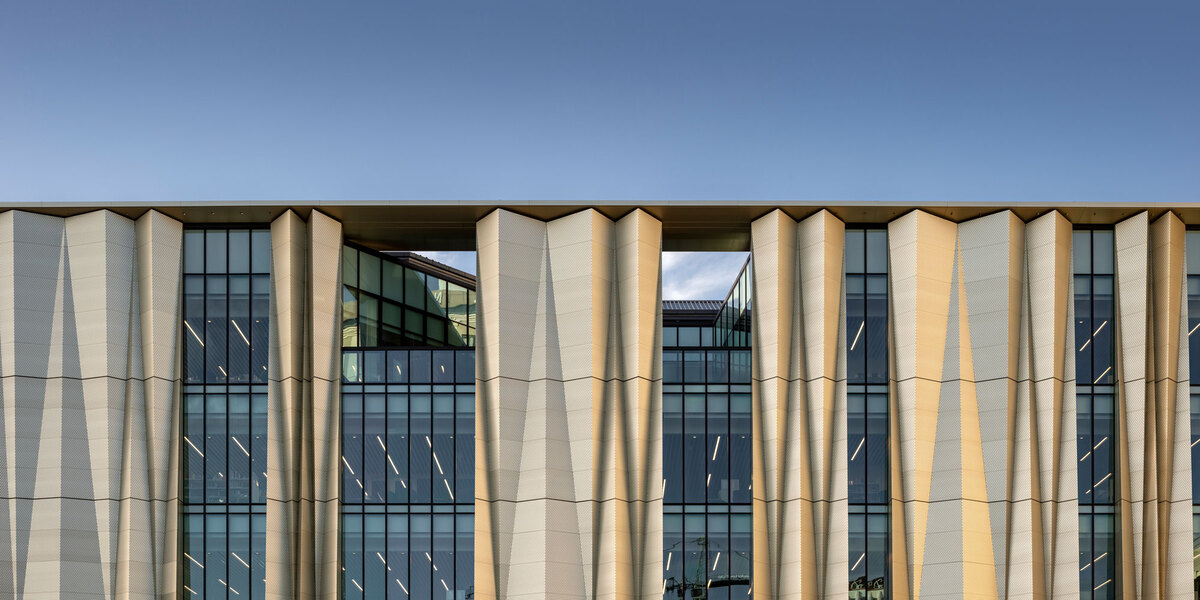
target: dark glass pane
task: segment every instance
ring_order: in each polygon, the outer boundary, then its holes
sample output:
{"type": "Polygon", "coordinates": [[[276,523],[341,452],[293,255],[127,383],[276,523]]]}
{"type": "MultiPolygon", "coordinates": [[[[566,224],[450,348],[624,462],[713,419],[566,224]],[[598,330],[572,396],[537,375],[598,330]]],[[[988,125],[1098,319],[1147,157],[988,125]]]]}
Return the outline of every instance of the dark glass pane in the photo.
{"type": "Polygon", "coordinates": [[[850,598],[854,600],[863,599],[867,597],[865,592],[868,580],[867,573],[868,562],[866,558],[867,549],[866,532],[866,514],[850,514],[849,519],[848,550],[848,558],[850,562],[849,584],[850,598]]]}
{"type": "Polygon", "coordinates": [[[431,363],[432,357],[430,351],[413,350],[409,352],[409,358],[410,370],[409,379],[411,383],[431,383],[431,363]]]}
{"type": "Polygon", "coordinates": [[[1079,488],[1078,492],[1079,504],[1093,504],[1092,492],[1093,476],[1094,455],[1091,450],[1093,444],[1091,430],[1092,425],[1090,397],[1082,394],[1077,396],[1077,454],[1079,461],[1077,468],[1079,488]]]}
{"type": "Polygon", "coordinates": [[[410,586],[409,567],[410,562],[409,543],[408,515],[388,515],[387,520],[388,549],[386,554],[389,570],[388,592],[387,596],[388,600],[410,600],[409,591],[410,586]]]}
{"type": "Polygon", "coordinates": [[[411,503],[429,503],[432,499],[432,434],[432,398],[427,394],[413,394],[409,396],[410,408],[410,438],[409,449],[410,469],[409,494],[411,503]]]}
{"type": "Polygon", "coordinates": [[[681,587],[684,579],[684,570],[683,549],[684,545],[683,516],[678,514],[663,514],[664,537],[663,552],[664,582],[664,600],[673,600],[684,597],[681,587]]]}
{"type": "Polygon", "coordinates": [[[750,515],[742,514],[732,514],[730,520],[730,596],[735,599],[746,598],[750,596],[751,586],[752,519],[750,515]]]}
{"type": "Polygon", "coordinates": [[[342,479],[342,502],[354,505],[362,502],[364,486],[362,481],[363,471],[362,459],[363,455],[363,401],[361,395],[347,394],[342,397],[342,468],[344,469],[342,479]]]}
{"type": "Polygon", "coordinates": [[[359,288],[358,275],[358,251],[348,247],[343,248],[342,260],[343,278],[343,284],[350,287],[359,288]]]}
{"type": "Polygon", "coordinates": [[[434,568],[434,576],[436,580],[433,585],[435,597],[448,597],[454,581],[455,562],[454,557],[454,516],[446,514],[434,514],[433,519],[433,543],[432,560],[434,568]]]}
{"type": "Polygon", "coordinates": [[[710,514],[707,518],[707,552],[706,571],[708,600],[729,600],[729,568],[730,562],[729,541],[729,516],[722,514],[710,514]]]}
{"type": "Polygon", "coordinates": [[[866,360],[867,348],[865,276],[859,275],[854,275],[846,274],[846,287],[847,291],[846,300],[846,335],[848,340],[847,349],[847,382],[852,383],[865,383],[867,379],[866,370],[866,360]]]}
{"type": "Polygon", "coordinates": [[[706,443],[705,394],[685,394],[684,402],[684,502],[704,504],[706,500],[706,489],[708,484],[706,464],[706,443]]]}
{"type": "Polygon", "coordinates": [[[427,311],[434,314],[443,319],[446,317],[447,285],[447,281],[431,276],[427,275],[425,279],[428,292],[427,303],[427,311]]]}
{"type": "Polygon", "coordinates": [[[206,483],[205,502],[212,504],[224,504],[227,499],[227,449],[229,442],[227,438],[227,422],[226,401],[224,396],[210,395],[205,398],[206,409],[205,420],[206,431],[205,444],[206,471],[205,476],[206,483]]]}
{"type": "Polygon", "coordinates": [[[1095,230],[1091,232],[1092,236],[1092,272],[1097,275],[1104,274],[1110,275],[1114,273],[1114,243],[1113,232],[1110,230],[1095,230]]]}
{"type": "MultiPolygon", "coordinates": [[[[1114,325],[1112,321],[1114,313],[1113,288],[1112,277],[1095,276],[1092,281],[1093,288],[1092,307],[1092,336],[1093,344],[1092,371],[1094,375],[1090,380],[1092,384],[1112,384],[1115,380],[1113,357],[1113,333],[1114,325]]],[[[1088,381],[1079,381],[1085,385],[1088,381]]]]}
{"type": "Polygon", "coordinates": [[[678,345],[677,340],[677,328],[673,327],[663,327],[663,344],[664,348],[674,347],[678,345]]]}
{"type": "Polygon", "coordinates": [[[847,398],[847,413],[848,481],[848,500],[850,504],[862,504],[866,502],[867,452],[865,396],[861,394],[849,394],[847,398]]]}
{"type": "Polygon", "coordinates": [[[865,253],[866,249],[865,242],[865,232],[862,230],[847,229],[845,233],[845,269],[847,273],[861,273],[865,272],[866,266],[865,253]]]}
{"type": "Polygon", "coordinates": [[[432,356],[433,363],[432,365],[433,383],[454,383],[454,351],[433,351],[432,356]]]}
{"type": "Polygon", "coordinates": [[[1093,349],[1091,309],[1091,278],[1087,276],[1076,276],[1074,280],[1074,297],[1076,356],[1076,378],[1079,383],[1090,383],[1094,378],[1092,372],[1092,355],[1093,349]]]}
{"type": "Polygon", "coordinates": [[[1079,519],[1079,532],[1080,596],[1081,600],[1090,600],[1093,596],[1094,558],[1092,544],[1092,514],[1080,514],[1079,519]]]}
{"type": "Polygon", "coordinates": [[[410,554],[410,576],[411,580],[410,597],[416,600],[422,600],[434,597],[433,585],[432,542],[432,525],[430,515],[411,515],[409,524],[410,554]]]}
{"type": "Polygon", "coordinates": [[[270,275],[256,275],[252,277],[251,319],[252,319],[250,336],[251,344],[251,382],[256,383],[266,383],[269,375],[268,367],[270,339],[269,333],[270,295],[270,275]]]}
{"type": "Polygon", "coordinates": [[[189,395],[185,397],[184,437],[185,447],[181,449],[184,453],[184,502],[191,503],[203,503],[205,499],[205,457],[203,449],[206,442],[204,431],[205,414],[204,409],[204,397],[200,395],[189,395]]]}
{"type": "Polygon", "coordinates": [[[184,590],[190,592],[191,597],[206,598],[204,562],[206,558],[204,551],[204,515],[187,515],[182,518],[183,532],[182,531],[183,554],[184,558],[181,562],[184,590]]]}
{"type": "Polygon", "coordinates": [[[433,419],[432,456],[434,467],[432,489],[434,502],[443,503],[450,503],[455,501],[453,486],[455,480],[454,441],[454,396],[450,394],[436,394],[433,398],[433,419]]]}
{"type": "Polygon", "coordinates": [[[250,397],[244,394],[233,394],[228,397],[228,426],[229,442],[226,450],[228,458],[228,502],[233,503],[248,503],[250,499],[250,468],[251,456],[250,452],[251,430],[250,397]]]}
{"type": "Polygon", "coordinates": [[[204,303],[204,277],[199,275],[185,277],[183,306],[184,332],[181,332],[183,338],[185,362],[185,381],[189,383],[203,383],[205,379],[205,357],[203,336],[205,335],[204,303]]]}
{"type": "Polygon", "coordinates": [[[886,384],[888,380],[887,341],[887,311],[886,275],[871,275],[866,282],[866,355],[867,383],[886,384]]]}
{"type": "Polygon", "coordinates": [[[424,274],[418,272],[410,269],[405,269],[405,304],[420,310],[425,310],[425,298],[426,294],[424,278],[424,274]]]}
{"type": "Polygon", "coordinates": [[[363,360],[362,369],[362,378],[364,383],[385,383],[387,378],[386,369],[386,353],[382,351],[367,351],[362,353],[363,360]]]}
{"type": "Polygon", "coordinates": [[[730,471],[731,488],[730,501],[734,503],[749,503],[751,499],[752,463],[751,435],[752,419],[750,394],[732,394],[731,398],[730,425],[730,471]]]}
{"type": "Polygon", "coordinates": [[[684,353],[684,381],[688,383],[705,383],[705,367],[704,363],[705,353],[702,351],[688,351],[684,353]]]}
{"type": "Polygon", "coordinates": [[[707,351],[707,383],[724,383],[728,382],[729,373],[728,356],[728,351],[723,350],[707,351]]]}
{"type": "Polygon", "coordinates": [[[385,554],[386,550],[386,517],[381,514],[370,514],[363,517],[364,559],[363,586],[364,598],[371,600],[386,600],[386,596],[388,576],[385,554]]]}
{"type": "Polygon", "coordinates": [[[866,431],[867,489],[867,504],[888,504],[888,461],[887,445],[888,423],[887,394],[872,394],[867,397],[866,431]]]}
{"type": "Polygon", "coordinates": [[[253,230],[251,234],[251,267],[253,272],[267,274],[271,272],[272,261],[271,250],[271,239],[269,230],[253,230]]]}
{"type": "Polygon", "coordinates": [[[873,229],[866,232],[866,241],[867,245],[866,252],[867,257],[866,272],[878,274],[887,272],[887,237],[886,230],[880,229],[873,229]]]}
{"type": "Polygon", "coordinates": [[[381,295],[381,290],[380,277],[381,277],[379,257],[369,252],[359,252],[359,271],[358,275],[359,281],[359,289],[375,295],[381,295]]]}
{"type": "Polygon", "coordinates": [[[359,294],[359,345],[363,347],[378,347],[379,320],[379,302],[374,298],[365,294],[359,294]]]}
{"type": "Polygon", "coordinates": [[[388,382],[393,383],[404,383],[408,382],[408,351],[388,351],[388,358],[389,363],[388,370],[388,382]]]}
{"type": "Polygon", "coordinates": [[[392,394],[388,396],[388,412],[386,450],[387,470],[387,492],[388,502],[394,504],[408,503],[409,495],[408,491],[409,469],[409,453],[410,449],[409,438],[408,399],[407,395],[392,394]]]}
{"type": "MultiPolygon", "coordinates": [[[[389,467],[387,463],[386,418],[386,397],[382,394],[368,394],[363,397],[363,466],[361,475],[363,483],[363,502],[368,503],[384,503],[387,499],[386,483],[389,467]]],[[[368,355],[383,353],[368,353],[368,355]]]]}
{"type": "Polygon", "coordinates": [[[267,422],[267,394],[254,394],[251,398],[251,479],[253,483],[251,490],[251,503],[265,503],[267,491],[267,450],[266,439],[268,427],[267,422]]]}
{"type": "Polygon", "coordinates": [[[730,382],[734,383],[747,384],[751,383],[752,375],[752,353],[748,350],[732,350],[730,353],[730,382]]]}
{"type": "Polygon", "coordinates": [[[402,266],[396,263],[385,260],[382,263],[382,274],[381,279],[382,295],[388,299],[401,304],[404,302],[404,270],[402,266]]]}
{"type": "Polygon", "coordinates": [[[251,296],[251,283],[249,275],[237,275],[229,277],[229,295],[227,331],[228,349],[228,378],[230,383],[250,383],[250,362],[251,346],[250,335],[252,331],[250,324],[251,296]]]}
{"type": "Polygon", "coordinates": [[[664,366],[663,381],[667,384],[683,383],[682,353],[678,351],[663,351],[663,362],[664,366]]]}
{"type": "Polygon", "coordinates": [[[210,274],[227,273],[227,232],[224,230],[205,230],[206,241],[205,245],[206,265],[205,271],[210,274]]]}
{"type": "Polygon", "coordinates": [[[204,351],[206,358],[205,381],[212,383],[224,383],[227,379],[226,361],[227,321],[227,303],[228,299],[226,275],[210,276],[206,277],[205,313],[206,319],[204,351]]]}
{"type": "Polygon", "coordinates": [[[362,599],[364,590],[362,585],[363,573],[363,515],[347,514],[343,516],[342,546],[343,586],[343,598],[350,599],[362,599]]]}
{"type": "Polygon", "coordinates": [[[229,597],[234,598],[245,595],[249,596],[251,579],[250,566],[251,552],[250,525],[250,515],[246,514],[228,515],[228,524],[229,538],[228,579],[229,597]]]}
{"type": "Polygon", "coordinates": [[[474,526],[474,516],[469,514],[456,515],[455,534],[456,538],[455,565],[455,572],[454,599],[465,599],[473,597],[474,567],[473,536],[474,526]]]}
{"type": "Polygon", "coordinates": [[[888,516],[880,514],[869,514],[865,516],[867,521],[866,544],[867,587],[868,593],[867,598],[881,598],[885,597],[887,575],[888,535],[888,516]]]}
{"type": "Polygon", "coordinates": [[[457,354],[455,368],[456,372],[455,381],[460,384],[473,384],[475,381],[475,351],[459,351],[457,354]]]}
{"type": "Polygon", "coordinates": [[[706,481],[707,498],[710,503],[726,503],[730,501],[731,483],[729,477],[729,456],[730,450],[728,400],[728,396],[723,394],[709,394],[707,401],[707,444],[704,457],[708,465],[708,476],[706,481]]]}
{"type": "Polygon", "coordinates": [[[342,301],[343,327],[342,335],[343,339],[342,344],[344,348],[359,347],[357,290],[348,287],[343,287],[342,301]]]}
{"type": "Polygon", "coordinates": [[[250,234],[249,230],[230,230],[228,234],[228,249],[229,253],[228,260],[228,272],[233,273],[242,274],[250,272],[250,234]]]}
{"type": "Polygon", "coordinates": [[[1092,401],[1092,417],[1091,446],[1093,468],[1092,473],[1092,501],[1097,504],[1111,504],[1114,499],[1114,475],[1115,471],[1114,456],[1114,424],[1113,397],[1109,395],[1094,395],[1092,401]]]}
{"type": "Polygon", "coordinates": [[[1088,274],[1092,273],[1091,257],[1091,239],[1090,232],[1085,230],[1081,231],[1078,230],[1073,232],[1072,248],[1073,252],[1073,265],[1074,273],[1079,274],[1088,274]]]}
{"type": "Polygon", "coordinates": [[[203,561],[206,581],[205,586],[209,591],[209,596],[216,595],[225,597],[228,557],[228,540],[225,515],[207,515],[205,519],[205,557],[203,561]]]}
{"type": "Polygon", "coordinates": [[[200,230],[188,230],[184,232],[184,273],[191,274],[203,274],[205,265],[204,238],[204,231],[200,230]]]}
{"type": "Polygon", "coordinates": [[[462,504],[474,504],[474,454],[475,450],[474,423],[474,397],[470,394],[459,394],[456,398],[456,410],[454,443],[456,480],[454,484],[456,497],[455,502],[462,504]]]}
{"type": "Polygon", "coordinates": [[[679,346],[684,347],[696,347],[700,346],[700,327],[680,327],[678,330],[678,338],[679,346]]]}
{"type": "Polygon", "coordinates": [[[683,403],[682,396],[678,394],[663,394],[663,487],[664,503],[678,503],[682,501],[683,495],[683,403]]]}

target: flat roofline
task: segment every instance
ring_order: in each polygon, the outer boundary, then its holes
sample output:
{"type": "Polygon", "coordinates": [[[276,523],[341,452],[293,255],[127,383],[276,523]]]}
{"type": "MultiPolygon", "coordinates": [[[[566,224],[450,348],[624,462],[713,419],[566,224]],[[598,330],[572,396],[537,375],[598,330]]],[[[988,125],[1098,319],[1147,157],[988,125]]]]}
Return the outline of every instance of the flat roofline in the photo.
{"type": "Polygon", "coordinates": [[[1009,209],[1026,222],[1055,209],[1073,223],[1084,225],[1109,225],[1146,210],[1152,219],[1171,210],[1189,225],[1200,225],[1200,202],[1165,202],[1109,203],[1016,201],[1009,203],[932,201],[921,203],[822,201],[818,200],[634,201],[455,200],[439,201],[422,200],[242,201],[221,200],[206,202],[89,202],[67,203],[33,202],[0,204],[0,210],[16,209],[65,217],[105,208],[133,219],[152,209],[187,223],[267,223],[290,209],[305,217],[316,209],[342,222],[346,239],[377,250],[475,250],[475,222],[499,207],[542,220],[562,217],[590,207],[615,220],[639,208],[663,221],[664,250],[748,251],[750,222],[778,208],[798,220],[825,209],[847,223],[885,223],[916,209],[958,222],[1009,209]]]}

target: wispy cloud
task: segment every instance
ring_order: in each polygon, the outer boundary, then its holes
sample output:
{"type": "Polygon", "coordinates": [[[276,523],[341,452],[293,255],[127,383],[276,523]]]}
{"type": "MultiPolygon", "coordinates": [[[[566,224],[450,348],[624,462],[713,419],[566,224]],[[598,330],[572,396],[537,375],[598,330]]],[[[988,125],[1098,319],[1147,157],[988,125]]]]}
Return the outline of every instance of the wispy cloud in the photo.
{"type": "Polygon", "coordinates": [[[748,253],[742,252],[663,252],[663,298],[669,300],[723,300],[726,296],[746,260],[748,253]]]}

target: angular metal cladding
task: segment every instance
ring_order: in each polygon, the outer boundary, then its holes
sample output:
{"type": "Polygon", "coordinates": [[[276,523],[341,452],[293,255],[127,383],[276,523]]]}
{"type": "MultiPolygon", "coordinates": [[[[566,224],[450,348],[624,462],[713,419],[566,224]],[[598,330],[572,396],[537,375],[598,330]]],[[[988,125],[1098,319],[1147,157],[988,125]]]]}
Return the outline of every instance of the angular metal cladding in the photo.
{"type": "Polygon", "coordinates": [[[754,595],[760,598],[795,598],[834,597],[845,593],[848,578],[846,464],[845,312],[843,294],[844,223],[824,210],[798,223],[777,210],[755,221],[752,226],[752,258],[754,266],[752,326],[753,352],[752,408],[754,555],[754,595]]]}
{"type": "Polygon", "coordinates": [[[662,593],[661,410],[661,223],[638,209],[615,222],[590,209],[546,223],[498,209],[479,222],[476,459],[476,599],[558,598],[660,598],[662,593]]]}
{"type": "Polygon", "coordinates": [[[268,476],[266,519],[266,593],[269,598],[290,599],[336,598],[339,592],[340,554],[339,508],[341,295],[342,231],[338,222],[315,210],[306,223],[289,210],[271,224],[272,255],[267,454],[268,476]]]}
{"type": "Polygon", "coordinates": [[[175,598],[177,592],[179,441],[180,394],[178,333],[182,250],[182,224],[153,210],[134,221],[104,210],[63,218],[10,211],[0,217],[0,330],[0,463],[0,597],[63,596],[85,591],[102,598],[175,598]]]}

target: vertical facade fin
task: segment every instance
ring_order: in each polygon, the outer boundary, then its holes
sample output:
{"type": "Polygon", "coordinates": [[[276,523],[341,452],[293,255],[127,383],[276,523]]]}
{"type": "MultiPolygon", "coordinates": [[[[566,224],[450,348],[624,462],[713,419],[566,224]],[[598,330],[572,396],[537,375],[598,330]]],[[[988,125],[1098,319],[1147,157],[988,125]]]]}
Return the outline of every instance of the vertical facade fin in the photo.
{"type": "Polygon", "coordinates": [[[1184,225],[1173,213],[1167,213],[1151,224],[1145,211],[1115,225],[1116,267],[1117,370],[1120,545],[1122,588],[1126,598],[1188,598],[1192,595],[1190,547],[1190,453],[1188,429],[1189,405],[1188,391],[1180,384],[1181,348],[1187,343],[1185,314],[1182,308],[1183,286],[1184,225]]]}
{"type": "Polygon", "coordinates": [[[179,400],[178,332],[182,228],[179,223],[151,210],[136,223],[106,210],[63,218],[12,211],[0,216],[0,286],[9,292],[0,296],[0,428],[8,434],[0,459],[4,483],[0,499],[6,560],[0,579],[0,596],[62,596],[85,592],[105,598],[174,598],[178,496],[177,437],[173,428],[178,422],[179,400]]]}
{"type": "Polygon", "coordinates": [[[272,255],[269,380],[268,385],[268,467],[266,553],[267,566],[266,591],[268,598],[332,598],[338,594],[339,536],[338,520],[340,436],[341,223],[313,210],[307,224],[289,210],[271,224],[272,255]]]}
{"type": "Polygon", "coordinates": [[[478,222],[476,539],[476,599],[558,598],[652,598],[661,596],[662,516],[661,497],[661,223],[638,209],[615,223],[591,209],[545,223],[499,209],[478,222]]]}
{"type": "Polygon", "coordinates": [[[843,275],[844,223],[825,210],[798,223],[778,209],[752,223],[753,296],[756,304],[752,312],[753,366],[752,395],[753,443],[754,594],[761,599],[830,597],[845,594],[849,570],[847,557],[846,434],[845,345],[843,275]]]}

